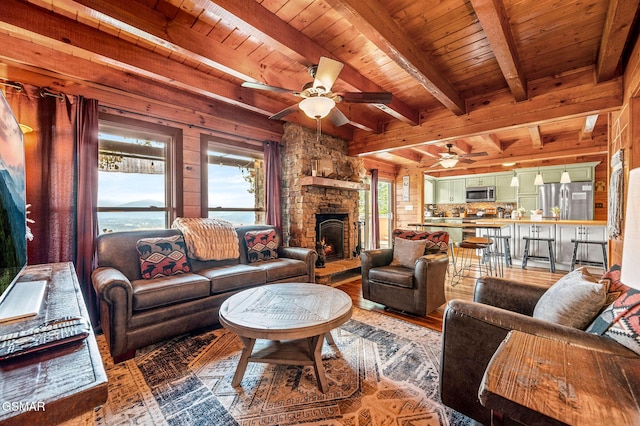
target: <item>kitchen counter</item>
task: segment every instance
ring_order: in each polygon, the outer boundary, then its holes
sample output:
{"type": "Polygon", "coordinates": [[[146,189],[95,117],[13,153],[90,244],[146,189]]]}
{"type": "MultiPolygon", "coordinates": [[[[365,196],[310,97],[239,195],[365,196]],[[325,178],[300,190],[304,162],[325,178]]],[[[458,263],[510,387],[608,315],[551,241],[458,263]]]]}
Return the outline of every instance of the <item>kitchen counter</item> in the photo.
{"type": "Polygon", "coordinates": [[[504,225],[513,224],[546,224],[569,225],[600,226],[606,226],[608,221],[600,220],[556,220],[552,219],[532,220],[524,218],[522,219],[501,219],[493,218],[491,219],[479,219],[475,222],[477,223],[481,222],[485,223],[506,224],[504,225]]]}

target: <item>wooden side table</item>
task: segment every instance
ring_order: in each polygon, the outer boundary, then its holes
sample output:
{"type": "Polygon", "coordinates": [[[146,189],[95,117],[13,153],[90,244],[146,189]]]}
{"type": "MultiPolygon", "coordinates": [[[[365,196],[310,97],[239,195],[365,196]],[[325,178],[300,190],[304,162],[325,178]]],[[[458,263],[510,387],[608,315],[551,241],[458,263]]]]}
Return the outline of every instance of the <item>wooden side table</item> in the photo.
{"type": "Polygon", "coordinates": [[[509,418],[525,424],[532,419],[544,419],[545,424],[591,425],[599,424],[622,425],[640,424],[640,359],[622,357],[555,340],[516,331],[511,331],[495,353],[488,366],[479,389],[479,398],[483,405],[509,418]]]}
{"type": "MultiPolygon", "coordinates": [[[[0,362],[0,425],[51,425],[89,413],[107,400],[107,379],[103,364],[93,331],[85,340],[0,362]]],[[[36,317],[20,321],[0,324],[0,334],[12,333],[24,328],[33,327],[46,321],[67,316],[84,316],[88,321],[89,317],[72,262],[28,266],[19,280],[47,280],[47,285],[43,301],[39,313],[36,317]]]]}

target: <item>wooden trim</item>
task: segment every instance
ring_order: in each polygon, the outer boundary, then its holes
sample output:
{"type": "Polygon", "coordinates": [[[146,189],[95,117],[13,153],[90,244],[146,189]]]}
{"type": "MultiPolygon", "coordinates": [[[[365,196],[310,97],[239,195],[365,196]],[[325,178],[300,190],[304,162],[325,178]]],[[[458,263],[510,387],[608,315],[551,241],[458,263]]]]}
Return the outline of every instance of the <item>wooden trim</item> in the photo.
{"type": "Polygon", "coordinates": [[[200,178],[201,186],[200,190],[201,200],[201,217],[205,218],[208,217],[208,153],[207,155],[210,136],[201,133],[200,138],[200,178]]]}

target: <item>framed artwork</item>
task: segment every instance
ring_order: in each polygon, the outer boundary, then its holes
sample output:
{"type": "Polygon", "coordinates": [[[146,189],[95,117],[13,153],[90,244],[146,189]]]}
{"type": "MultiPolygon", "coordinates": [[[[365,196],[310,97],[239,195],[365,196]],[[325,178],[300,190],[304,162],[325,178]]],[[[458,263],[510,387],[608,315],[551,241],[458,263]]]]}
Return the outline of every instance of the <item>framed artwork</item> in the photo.
{"type": "Polygon", "coordinates": [[[403,201],[410,201],[410,194],[409,190],[410,184],[410,176],[403,176],[403,197],[403,201]]]}

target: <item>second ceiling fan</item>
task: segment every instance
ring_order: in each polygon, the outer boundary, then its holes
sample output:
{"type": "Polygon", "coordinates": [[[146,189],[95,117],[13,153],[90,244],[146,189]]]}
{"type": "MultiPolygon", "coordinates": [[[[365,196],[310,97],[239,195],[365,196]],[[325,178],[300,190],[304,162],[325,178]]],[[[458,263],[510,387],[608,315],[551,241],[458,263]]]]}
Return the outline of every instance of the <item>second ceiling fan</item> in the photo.
{"type": "Polygon", "coordinates": [[[482,156],[486,156],[489,154],[485,152],[478,152],[466,154],[461,155],[455,152],[452,152],[451,149],[454,145],[450,143],[445,145],[447,148],[447,152],[440,153],[441,158],[434,164],[430,167],[442,166],[444,168],[450,168],[454,167],[458,162],[470,164],[476,162],[467,158],[468,157],[482,156]]]}
{"type": "Polygon", "coordinates": [[[336,103],[344,102],[349,103],[361,103],[390,104],[392,99],[392,94],[387,92],[332,92],[331,89],[342,69],[344,64],[338,61],[325,57],[321,57],[318,64],[309,67],[308,72],[314,80],[304,85],[301,91],[272,86],[261,83],[247,82],[242,83],[243,87],[282,93],[289,93],[304,99],[300,102],[285,109],[269,117],[271,119],[280,119],[300,109],[308,116],[317,120],[328,117],[335,126],[341,126],[351,121],[336,107],[336,103]]]}

